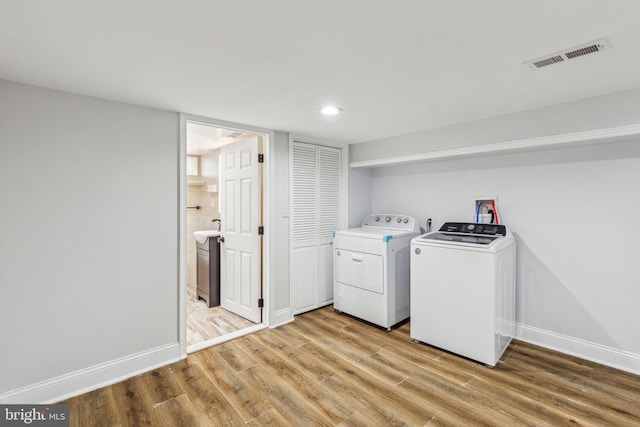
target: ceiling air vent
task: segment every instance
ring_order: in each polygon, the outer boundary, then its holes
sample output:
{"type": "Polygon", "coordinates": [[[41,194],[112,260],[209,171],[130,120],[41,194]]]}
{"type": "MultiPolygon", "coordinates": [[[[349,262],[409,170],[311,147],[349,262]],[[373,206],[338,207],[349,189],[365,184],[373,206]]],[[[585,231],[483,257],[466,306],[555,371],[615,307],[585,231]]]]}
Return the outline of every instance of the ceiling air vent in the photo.
{"type": "Polygon", "coordinates": [[[570,59],[581,56],[586,54],[598,52],[600,49],[599,45],[595,44],[589,46],[571,51],[566,53],[566,57],[570,59]]]}
{"type": "Polygon", "coordinates": [[[537,69],[558,63],[566,61],[589,54],[598,52],[606,48],[610,47],[608,40],[605,38],[592,42],[588,43],[542,57],[527,61],[523,63],[532,69],[537,69]]]}
{"type": "Polygon", "coordinates": [[[220,138],[236,138],[243,135],[244,134],[243,132],[227,129],[221,129],[220,138]]]}
{"type": "Polygon", "coordinates": [[[560,62],[564,61],[561,55],[548,58],[544,59],[534,62],[533,65],[537,68],[539,68],[550,65],[560,62]]]}

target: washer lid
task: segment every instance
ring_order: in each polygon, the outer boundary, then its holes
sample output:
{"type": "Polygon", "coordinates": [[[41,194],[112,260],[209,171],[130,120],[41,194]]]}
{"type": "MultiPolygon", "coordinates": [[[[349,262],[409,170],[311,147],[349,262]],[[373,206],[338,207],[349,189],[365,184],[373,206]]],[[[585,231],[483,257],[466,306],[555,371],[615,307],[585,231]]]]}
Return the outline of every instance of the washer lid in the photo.
{"type": "Polygon", "coordinates": [[[455,242],[472,244],[479,245],[489,245],[502,236],[473,235],[471,234],[461,234],[442,232],[435,232],[424,236],[419,240],[432,240],[446,242],[455,242]]]}

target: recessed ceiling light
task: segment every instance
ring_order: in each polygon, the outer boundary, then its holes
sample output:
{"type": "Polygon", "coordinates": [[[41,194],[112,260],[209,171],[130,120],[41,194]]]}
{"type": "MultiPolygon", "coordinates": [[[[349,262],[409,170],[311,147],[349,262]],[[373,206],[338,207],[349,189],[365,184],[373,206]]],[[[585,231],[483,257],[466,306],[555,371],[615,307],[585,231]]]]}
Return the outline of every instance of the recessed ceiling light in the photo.
{"type": "Polygon", "coordinates": [[[321,113],[325,115],[334,115],[338,114],[343,110],[338,107],[334,106],[327,106],[322,108],[321,113]]]}

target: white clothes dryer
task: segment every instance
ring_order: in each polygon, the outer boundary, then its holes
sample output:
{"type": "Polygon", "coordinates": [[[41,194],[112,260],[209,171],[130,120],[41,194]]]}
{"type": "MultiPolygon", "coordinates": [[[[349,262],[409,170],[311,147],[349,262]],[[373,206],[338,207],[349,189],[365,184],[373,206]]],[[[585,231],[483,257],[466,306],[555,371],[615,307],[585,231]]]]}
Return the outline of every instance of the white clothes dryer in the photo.
{"type": "Polygon", "coordinates": [[[410,336],[414,339],[455,353],[491,366],[495,365],[511,341],[515,331],[515,307],[516,247],[514,238],[504,225],[450,222],[443,225],[440,230],[417,237],[411,242],[411,315],[410,336]]]}
{"type": "Polygon", "coordinates": [[[388,329],[399,322],[408,318],[410,313],[409,282],[410,241],[419,234],[419,227],[415,219],[406,215],[384,214],[373,214],[366,217],[361,227],[336,231],[334,235],[334,308],[338,311],[348,314],[388,329]]]}

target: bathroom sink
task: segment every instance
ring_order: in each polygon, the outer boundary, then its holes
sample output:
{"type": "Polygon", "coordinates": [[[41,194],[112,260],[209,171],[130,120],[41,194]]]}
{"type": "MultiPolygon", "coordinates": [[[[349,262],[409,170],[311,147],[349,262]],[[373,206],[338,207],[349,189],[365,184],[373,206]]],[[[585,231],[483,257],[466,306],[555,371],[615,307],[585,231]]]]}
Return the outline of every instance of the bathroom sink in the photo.
{"type": "Polygon", "coordinates": [[[200,231],[196,231],[193,233],[196,240],[198,242],[202,244],[206,242],[209,237],[213,237],[220,236],[221,232],[217,230],[204,230],[200,231]]]}

